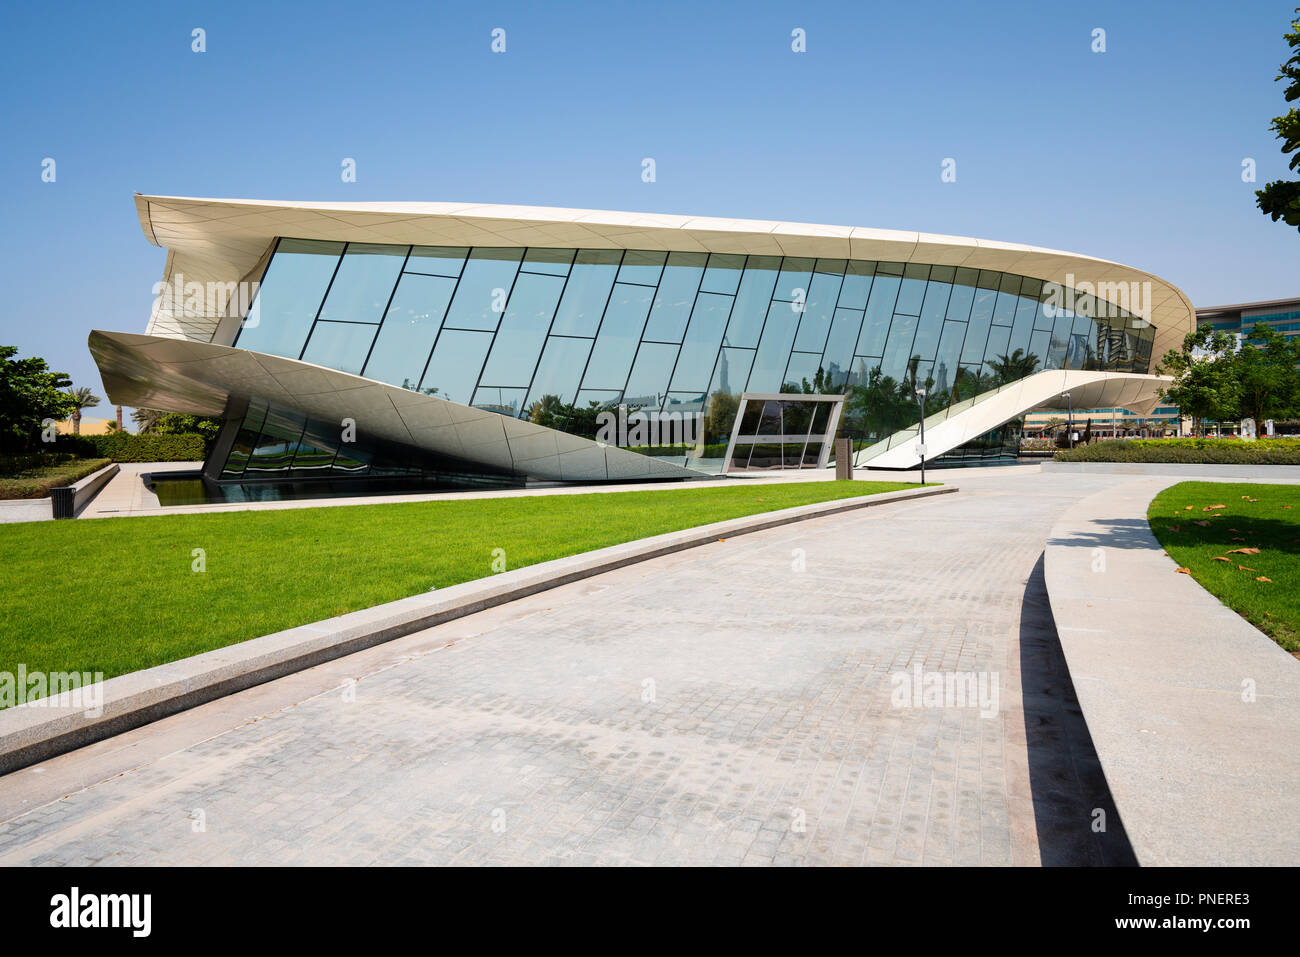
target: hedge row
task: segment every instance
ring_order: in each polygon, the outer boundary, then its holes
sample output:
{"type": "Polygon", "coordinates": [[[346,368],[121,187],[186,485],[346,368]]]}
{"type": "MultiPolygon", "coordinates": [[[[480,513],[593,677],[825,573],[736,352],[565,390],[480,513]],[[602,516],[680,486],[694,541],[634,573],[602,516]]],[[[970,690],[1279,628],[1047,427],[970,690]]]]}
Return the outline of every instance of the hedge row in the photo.
{"type": "Polygon", "coordinates": [[[1069,462],[1169,463],[1198,464],[1300,465],[1300,439],[1292,438],[1261,439],[1254,441],[1235,439],[1198,439],[1106,440],[1055,453],[1055,460],[1069,462]]]}
{"type": "Polygon", "coordinates": [[[87,457],[106,457],[116,462],[202,461],[205,457],[206,445],[204,437],[198,434],[158,435],[120,432],[97,435],[59,435],[53,446],[57,452],[68,452],[87,457]]]}
{"type": "Polygon", "coordinates": [[[58,453],[43,455],[11,456],[0,460],[0,499],[36,499],[48,497],[50,488],[70,485],[111,463],[107,458],[81,459],[58,453]]]}

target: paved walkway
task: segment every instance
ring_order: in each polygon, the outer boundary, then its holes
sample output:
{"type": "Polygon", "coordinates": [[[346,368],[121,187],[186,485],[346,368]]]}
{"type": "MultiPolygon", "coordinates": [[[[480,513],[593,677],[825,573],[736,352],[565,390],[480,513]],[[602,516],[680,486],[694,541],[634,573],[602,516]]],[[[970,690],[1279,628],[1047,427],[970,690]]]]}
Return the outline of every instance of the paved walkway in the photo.
{"type": "MultiPolygon", "coordinates": [[[[1158,477],[1123,482],[1099,492],[1067,511],[1052,531],[1044,563],[1061,644],[1101,762],[1139,863],[1146,865],[1219,866],[1296,865],[1300,859],[1300,721],[1300,662],[1186,575],[1181,575],[1151,532],[1146,517],[1151,498],[1180,478],[1158,477]]],[[[1294,467],[1287,482],[1299,482],[1294,467]]]]}
{"type": "Polygon", "coordinates": [[[1106,834],[1092,833],[1093,810],[1109,801],[1063,665],[1042,582],[1040,556],[1050,527],[1070,504],[1114,479],[1010,469],[988,476],[962,472],[960,494],[786,526],[653,560],[462,619],[226,698],[0,779],[0,863],[434,863],[1009,864],[1122,862],[1132,859],[1115,816],[1106,834]],[[998,708],[989,718],[973,706],[895,707],[891,674],[920,671],[997,679],[998,708]]]}

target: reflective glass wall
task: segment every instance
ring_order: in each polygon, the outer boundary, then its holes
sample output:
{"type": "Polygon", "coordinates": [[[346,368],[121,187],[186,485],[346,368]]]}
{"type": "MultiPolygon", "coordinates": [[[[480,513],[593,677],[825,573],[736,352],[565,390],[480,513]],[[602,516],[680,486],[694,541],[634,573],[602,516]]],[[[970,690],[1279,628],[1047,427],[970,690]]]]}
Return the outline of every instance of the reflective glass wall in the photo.
{"type": "Polygon", "coordinates": [[[1117,307],[1088,297],[1072,298],[1074,308],[1061,308],[1040,280],[986,270],[912,263],[632,250],[400,246],[285,239],[280,239],[237,347],[299,359],[576,433],[594,436],[597,412],[618,407],[698,416],[705,435],[695,446],[647,450],[698,468],[719,469],[741,392],[848,393],[840,428],[864,447],[917,424],[916,386],[927,385],[927,421],[1032,372],[1060,368],[1147,372],[1155,329],[1117,307]]]}

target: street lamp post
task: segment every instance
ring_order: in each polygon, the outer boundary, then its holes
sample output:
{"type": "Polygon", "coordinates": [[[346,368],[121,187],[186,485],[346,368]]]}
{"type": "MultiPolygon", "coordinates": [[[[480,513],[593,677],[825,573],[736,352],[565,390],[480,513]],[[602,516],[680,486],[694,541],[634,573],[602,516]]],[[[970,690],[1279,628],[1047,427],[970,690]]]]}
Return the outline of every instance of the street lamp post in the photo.
{"type": "Polygon", "coordinates": [[[1074,445],[1074,436],[1072,424],[1072,402],[1070,393],[1067,392],[1062,394],[1067,401],[1067,430],[1069,441],[1069,446],[1072,451],[1074,445]]]}
{"type": "Polygon", "coordinates": [[[925,485],[925,467],[926,451],[924,426],[925,412],[925,404],[926,390],[923,388],[917,388],[916,393],[920,407],[920,425],[919,444],[921,476],[921,484],[925,485]]]}

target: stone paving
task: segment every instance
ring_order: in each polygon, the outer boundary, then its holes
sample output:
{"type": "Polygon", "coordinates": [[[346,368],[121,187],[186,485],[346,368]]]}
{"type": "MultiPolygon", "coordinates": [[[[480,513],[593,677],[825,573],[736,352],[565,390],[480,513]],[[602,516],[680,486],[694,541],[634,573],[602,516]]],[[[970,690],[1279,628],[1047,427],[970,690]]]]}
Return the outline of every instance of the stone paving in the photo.
{"type": "Polygon", "coordinates": [[[256,688],[0,779],[0,864],[702,864],[769,865],[1122,863],[1132,860],[1064,670],[1042,583],[1040,558],[1048,531],[1066,507],[1117,478],[1007,472],[941,476],[963,487],[956,495],[840,515],[743,536],[619,570],[467,618],[256,688]],[[974,706],[896,707],[892,674],[924,671],[997,676],[998,710],[987,718],[974,706]],[[1093,810],[1108,809],[1109,831],[1092,833],[1093,810]],[[335,686],[314,694],[311,679],[335,686]]]}

